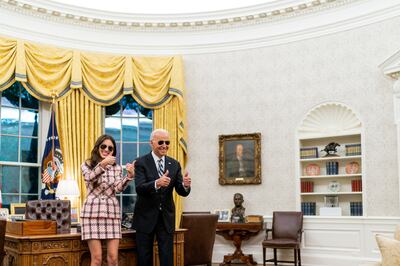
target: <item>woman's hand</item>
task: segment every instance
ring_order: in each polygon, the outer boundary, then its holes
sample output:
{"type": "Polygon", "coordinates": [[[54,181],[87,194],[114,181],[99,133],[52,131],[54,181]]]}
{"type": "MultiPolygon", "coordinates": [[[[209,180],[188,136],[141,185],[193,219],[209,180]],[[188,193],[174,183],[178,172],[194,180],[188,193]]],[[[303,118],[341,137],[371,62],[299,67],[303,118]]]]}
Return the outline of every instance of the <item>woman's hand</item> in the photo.
{"type": "Polygon", "coordinates": [[[117,159],[113,156],[109,155],[100,162],[101,166],[104,168],[109,165],[114,165],[116,160],[117,159]]]}
{"type": "Polygon", "coordinates": [[[131,163],[127,163],[126,165],[126,169],[128,174],[127,174],[129,178],[133,178],[135,174],[135,168],[134,170],[136,160],[135,162],[135,160],[131,163]]]}

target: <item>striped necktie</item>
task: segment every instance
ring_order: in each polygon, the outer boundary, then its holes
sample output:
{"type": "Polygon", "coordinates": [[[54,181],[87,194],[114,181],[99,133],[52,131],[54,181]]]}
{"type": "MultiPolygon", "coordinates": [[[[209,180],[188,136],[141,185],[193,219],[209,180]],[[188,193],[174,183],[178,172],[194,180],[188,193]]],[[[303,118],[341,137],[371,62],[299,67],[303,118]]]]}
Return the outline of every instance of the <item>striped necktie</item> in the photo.
{"type": "Polygon", "coordinates": [[[158,175],[161,177],[164,173],[163,161],[164,160],[160,159],[158,161],[158,175]]]}

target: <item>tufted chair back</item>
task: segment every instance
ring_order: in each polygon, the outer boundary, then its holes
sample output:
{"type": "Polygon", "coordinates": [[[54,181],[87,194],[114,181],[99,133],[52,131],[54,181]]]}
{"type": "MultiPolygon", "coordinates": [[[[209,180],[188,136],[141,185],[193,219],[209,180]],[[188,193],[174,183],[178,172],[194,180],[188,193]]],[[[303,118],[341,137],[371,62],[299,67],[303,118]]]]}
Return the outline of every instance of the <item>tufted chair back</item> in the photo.
{"type": "Polygon", "coordinates": [[[53,220],[57,222],[57,233],[69,233],[71,226],[71,204],[69,200],[33,200],[26,203],[26,209],[25,218],[31,220],[53,220]]]}

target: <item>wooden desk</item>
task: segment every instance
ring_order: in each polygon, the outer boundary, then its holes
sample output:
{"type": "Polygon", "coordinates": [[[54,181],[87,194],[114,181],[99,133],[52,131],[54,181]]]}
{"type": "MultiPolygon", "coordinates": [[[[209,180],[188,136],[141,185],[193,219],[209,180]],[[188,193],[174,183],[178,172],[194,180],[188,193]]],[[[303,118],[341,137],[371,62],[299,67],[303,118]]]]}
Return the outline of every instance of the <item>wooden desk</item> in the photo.
{"type": "Polygon", "coordinates": [[[253,256],[251,254],[247,255],[243,254],[241,248],[241,244],[243,240],[247,240],[253,236],[257,235],[259,233],[263,226],[262,222],[258,223],[217,223],[217,229],[216,234],[223,236],[227,240],[233,241],[234,247],[235,245],[235,250],[233,254],[229,254],[224,256],[224,261],[219,265],[223,266],[226,265],[230,265],[233,260],[237,259],[249,266],[258,264],[253,260],[253,256]]]}
{"type": "MultiPolygon", "coordinates": [[[[90,265],[90,253],[86,241],[82,241],[80,233],[72,233],[68,234],[64,234],[32,236],[22,236],[6,234],[5,243],[5,247],[6,257],[4,258],[3,265],[12,266],[37,266],[41,265],[62,266],[69,266],[90,265]]],[[[119,250],[119,266],[134,266],[137,264],[136,255],[135,231],[123,231],[123,237],[120,241],[119,250]]],[[[177,229],[174,236],[174,266],[184,266],[184,233],[187,229],[177,229]]],[[[153,260],[155,265],[159,265],[157,248],[156,245],[153,260]]],[[[103,265],[106,265],[106,248],[103,244],[103,265]]]]}

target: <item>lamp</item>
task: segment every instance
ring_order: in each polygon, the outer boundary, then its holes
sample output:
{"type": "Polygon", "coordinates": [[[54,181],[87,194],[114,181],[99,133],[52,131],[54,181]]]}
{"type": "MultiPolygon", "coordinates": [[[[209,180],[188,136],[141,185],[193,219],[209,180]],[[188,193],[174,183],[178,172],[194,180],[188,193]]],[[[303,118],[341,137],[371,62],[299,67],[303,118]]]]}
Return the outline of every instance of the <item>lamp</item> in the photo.
{"type": "Polygon", "coordinates": [[[68,179],[64,179],[66,180],[60,180],[57,187],[56,192],[56,198],[61,199],[65,199],[77,197],[80,195],[78,185],[76,180],[68,179]]]}

